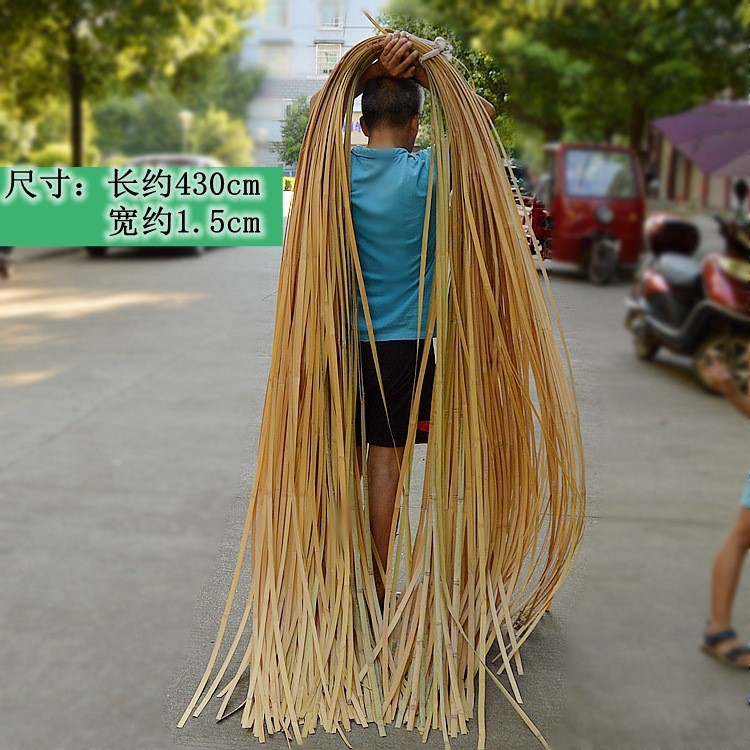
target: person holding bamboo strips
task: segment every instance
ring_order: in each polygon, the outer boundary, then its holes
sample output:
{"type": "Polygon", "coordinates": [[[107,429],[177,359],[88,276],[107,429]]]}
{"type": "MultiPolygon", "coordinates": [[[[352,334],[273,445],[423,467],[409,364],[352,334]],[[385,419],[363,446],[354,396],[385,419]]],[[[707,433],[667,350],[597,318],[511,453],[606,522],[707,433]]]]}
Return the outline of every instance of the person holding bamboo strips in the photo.
{"type": "MultiPolygon", "coordinates": [[[[369,516],[373,545],[373,564],[377,595],[382,604],[385,591],[383,574],[387,568],[389,546],[410,415],[426,332],[435,254],[435,211],[431,215],[423,280],[421,276],[423,235],[428,190],[435,191],[436,180],[429,186],[430,148],[414,153],[425,89],[429,89],[428,77],[406,32],[395,32],[371,43],[380,55],[360,78],[357,95],[362,94],[362,129],[369,142],[366,147],[356,145],[351,154],[351,206],[358,253],[362,269],[383,386],[381,391],[362,303],[359,307],[360,366],[363,391],[369,516]],[[424,301],[419,309],[420,281],[424,301]]],[[[427,443],[435,362],[431,345],[419,405],[416,443],[427,443]]],[[[477,96],[491,120],[495,117],[494,105],[477,96]]],[[[321,91],[311,98],[311,109],[316,107],[321,91]]]]}
{"type": "Polygon", "coordinates": [[[241,710],[241,724],[263,742],[269,734],[282,733],[299,744],[319,728],[344,735],[354,724],[375,724],[383,737],[389,724],[427,734],[439,727],[446,746],[477,718],[477,750],[498,746],[500,734],[487,738],[487,679],[491,679],[544,748],[549,746],[524,710],[516,675],[524,671],[519,653],[568,573],[583,535],[586,505],[582,442],[569,361],[546,273],[542,289],[503,164],[507,157],[491,120],[492,108],[480,101],[452,59],[449,43],[401,35],[363,40],[344,54],[313,103],[300,154],[294,199],[280,267],[273,349],[259,438],[258,461],[229,592],[206,668],[177,726],[200,714],[214,698],[221,698],[217,720],[241,710]],[[412,530],[406,485],[417,427],[430,429],[419,520],[412,530]],[[424,86],[432,93],[431,150],[413,154],[424,86]],[[349,146],[352,103],[360,92],[368,148],[349,146]],[[430,411],[419,410],[430,351],[433,341],[437,353],[430,411]],[[364,385],[369,346],[377,368],[377,387],[364,385]],[[487,659],[495,642],[503,660],[501,681],[487,659]],[[395,582],[403,583],[403,594],[396,603],[395,582]],[[389,595],[378,609],[378,592],[389,595]]]}

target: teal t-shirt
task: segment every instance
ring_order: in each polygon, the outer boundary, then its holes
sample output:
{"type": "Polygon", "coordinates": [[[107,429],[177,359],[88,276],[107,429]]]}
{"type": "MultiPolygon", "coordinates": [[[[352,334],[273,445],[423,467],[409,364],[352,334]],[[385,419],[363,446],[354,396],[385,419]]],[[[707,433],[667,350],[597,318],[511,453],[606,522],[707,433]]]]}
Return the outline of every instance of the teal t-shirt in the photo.
{"type": "MultiPolygon", "coordinates": [[[[421,330],[417,331],[419,315],[418,303],[422,241],[430,170],[430,148],[413,154],[402,148],[379,149],[356,145],[351,154],[351,205],[355,235],[376,341],[411,340],[425,337],[434,266],[435,246],[435,181],[433,181],[433,195],[428,239],[421,330]]],[[[361,301],[359,305],[359,339],[365,341],[369,339],[361,301]]]]}

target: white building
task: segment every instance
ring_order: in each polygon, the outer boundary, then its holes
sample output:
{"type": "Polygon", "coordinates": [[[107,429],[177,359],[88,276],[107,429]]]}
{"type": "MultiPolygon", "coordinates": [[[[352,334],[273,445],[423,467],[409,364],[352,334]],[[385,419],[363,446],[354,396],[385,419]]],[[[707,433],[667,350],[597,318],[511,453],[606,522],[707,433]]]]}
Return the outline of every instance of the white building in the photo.
{"type": "MultiPolygon", "coordinates": [[[[288,108],[297,97],[304,94],[308,99],[322,87],[328,75],[343,54],[357,43],[374,34],[374,29],[363,13],[365,9],[375,18],[382,10],[383,0],[266,0],[266,9],[251,21],[249,35],[243,51],[243,60],[249,65],[266,68],[266,78],[259,94],[251,104],[248,113],[247,126],[256,144],[255,160],[260,167],[280,164],[278,155],[269,150],[269,145],[281,140],[281,126],[288,108]]],[[[364,142],[360,133],[353,133],[353,142],[364,142]]]]}

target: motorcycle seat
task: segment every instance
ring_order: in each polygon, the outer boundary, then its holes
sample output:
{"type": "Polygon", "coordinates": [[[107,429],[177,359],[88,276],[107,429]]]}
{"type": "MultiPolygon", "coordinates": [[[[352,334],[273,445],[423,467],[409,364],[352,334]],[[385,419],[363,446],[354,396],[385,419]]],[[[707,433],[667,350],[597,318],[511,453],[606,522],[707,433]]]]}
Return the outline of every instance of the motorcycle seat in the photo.
{"type": "Polygon", "coordinates": [[[693,258],[684,256],[676,253],[666,253],[660,256],[656,265],[658,270],[673,288],[678,289],[682,289],[699,288],[702,280],[701,265],[698,261],[693,258]]]}

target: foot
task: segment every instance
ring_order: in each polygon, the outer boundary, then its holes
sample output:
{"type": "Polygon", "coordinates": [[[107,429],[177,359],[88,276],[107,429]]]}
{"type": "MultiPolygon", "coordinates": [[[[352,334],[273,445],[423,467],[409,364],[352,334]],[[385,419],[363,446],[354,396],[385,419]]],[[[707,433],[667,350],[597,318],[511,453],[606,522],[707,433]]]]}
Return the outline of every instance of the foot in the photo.
{"type": "Polygon", "coordinates": [[[718,630],[708,625],[704,628],[702,650],[728,665],[744,669],[750,668],[750,644],[744,644],[739,640],[735,631],[730,628],[722,630],[718,630]]]}

